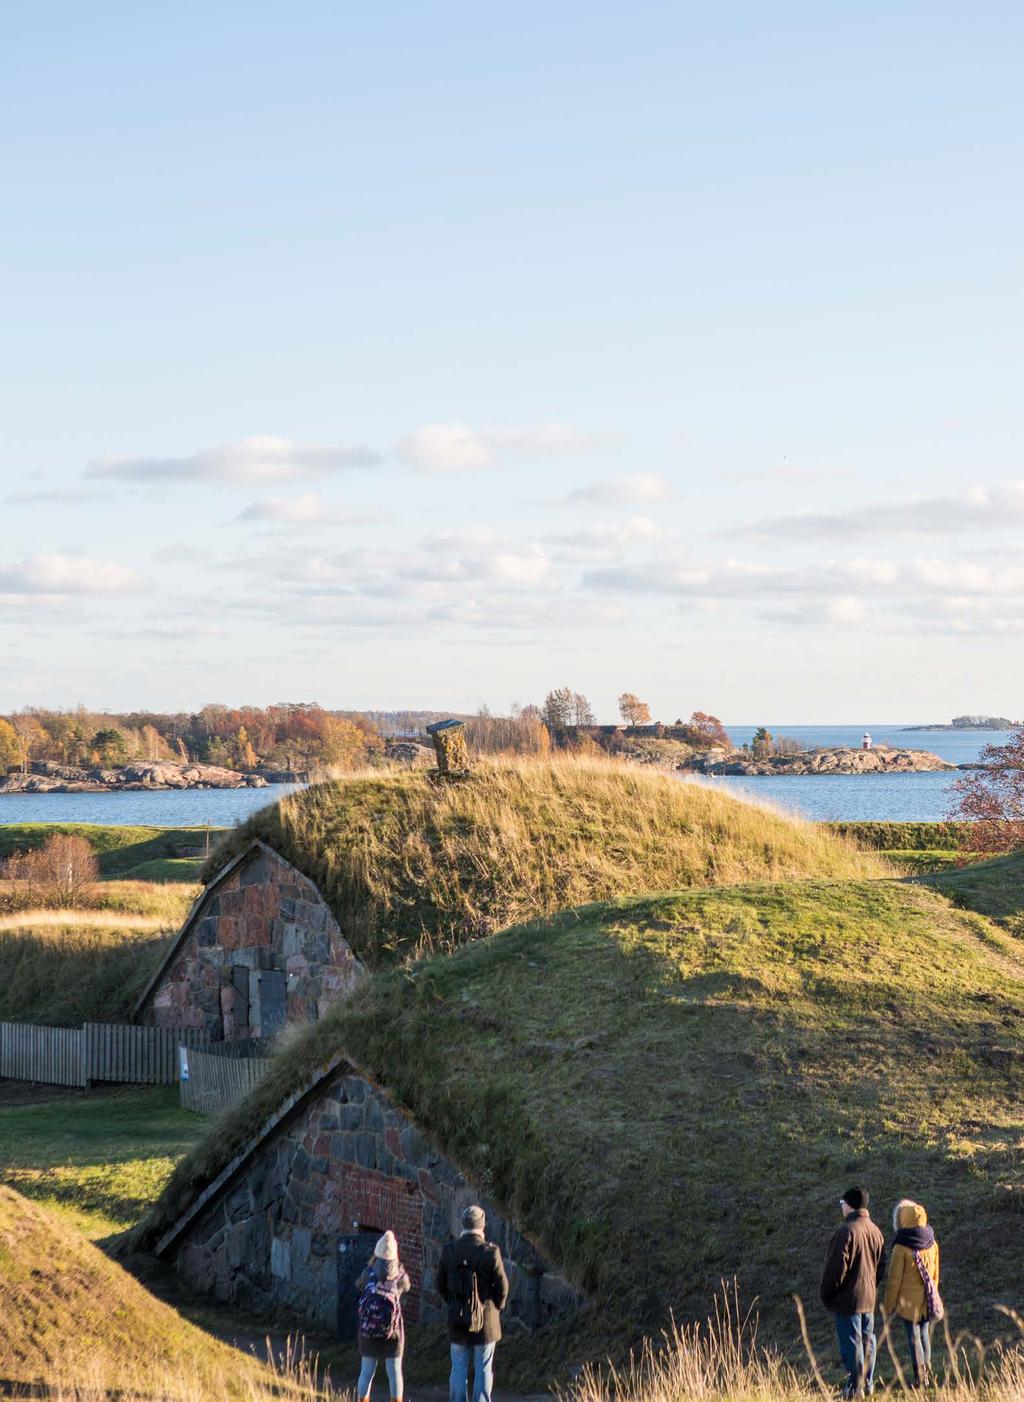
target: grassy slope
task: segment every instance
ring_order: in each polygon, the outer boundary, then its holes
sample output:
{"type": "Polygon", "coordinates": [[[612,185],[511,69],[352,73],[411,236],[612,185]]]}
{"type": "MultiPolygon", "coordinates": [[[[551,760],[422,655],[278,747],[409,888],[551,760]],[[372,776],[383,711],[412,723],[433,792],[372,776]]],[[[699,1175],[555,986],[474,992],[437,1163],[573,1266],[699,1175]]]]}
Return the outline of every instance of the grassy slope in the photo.
{"type": "Polygon", "coordinates": [[[85,1020],[126,1020],[196,894],[196,888],[182,884],[156,885],[125,881],[99,883],[85,909],[60,911],[30,910],[0,916],[0,1019],[37,1022],[55,1025],[78,1025],[85,1020]]]}
{"type": "Polygon", "coordinates": [[[176,1162],[193,1146],[203,1130],[202,1122],[179,1108],[177,1087],[137,1087],[86,1093],[53,1091],[34,1103],[0,1103],[0,1181],[55,1210],[92,1240],[108,1236],[135,1223],[162,1189],[176,1162]]]}
{"type": "Polygon", "coordinates": [[[260,812],[231,833],[208,864],[209,875],[256,836],[267,840],[320,886],[357,951],[371,964],[387,964],[414,953],[448,948],[512,924],[597,899],[723,882],[804,876],[845,877],[879,874],[881,862],[813,824],[799,822],[698,785],[622,762],[564,760],[481,764],[469,781],[441,784],[420,773],[388,773],[314,786],[260,812]]]}
{"type": "Polygon", "coordinates": [[[992,918],[1017,935],[1024,935],[1024,852],[1018,851],[1002,857],[946,872],[932,879],[930,883],[958,906],[979,912],[992,918]]]}
{"type": "MultiPolygon", "coordinates": [[[[364,994],[335,1009],[282,1057],[273,1076],[180,1166],[149,1225],[169,1220],[295,1081],[339,1047],[396,1095],[479,1185],[505,1207],[596,1300],[599,1309],[565,1345],[571,1356],[628,1342],[624,1321],[655,1329],[671,1307],[682,1317],[702,1317],[720,1278],[737,1275],[744,1299],[758,1296],[765,1334],[787,1345],[795,1338],[790,1296],[797,1292],[815,1308],[822,1251],[835,1222],[835,1197],[852,1180],[864,1180],[883,1207],[905,1193],[927,1202],[945,1248],[953,1323],[992,1332],[994,1301],[1024,1305],[1019,1268],[1024,1238],[1024,1075],[1024,953],[1013,939],[920,886],[881,881],[788,883],[703,890],[582,910],[512,930],[406,973],[378,974],[364,994]]],[[[534,1340],[527,1355],[543,1368],[544,1348],[534,1340]]]]}
{"type": "Polygon", "coordinates": [[[145,880],[193,881],[202,863],[200,858],[181,857],[182,852],[202,852],[208,843],[215,844],[223,830],[200,828],[165,828],[146,826],[111,826],[87,824],[20,823],[16,824],[0,824],[0,860],[19,850],[27,850],[43,844],[48,837],[56,833],[83,837],[91,843],[99,858],[101,874],[107,877],[132,877],[145,880]]]}
{"type": "Polygon", "coordinates": [[[117,1392],[103,1395],[160,1397],[209,1402],[227,1397],[251,1398],[271,1396],[267,1372],[251,1360],[204,1334],[154,1297],[79,1234],[11,1190],[0,1185],[0,1376],[10,1382],[66,1382],[116,1387],[117,1392]]]}

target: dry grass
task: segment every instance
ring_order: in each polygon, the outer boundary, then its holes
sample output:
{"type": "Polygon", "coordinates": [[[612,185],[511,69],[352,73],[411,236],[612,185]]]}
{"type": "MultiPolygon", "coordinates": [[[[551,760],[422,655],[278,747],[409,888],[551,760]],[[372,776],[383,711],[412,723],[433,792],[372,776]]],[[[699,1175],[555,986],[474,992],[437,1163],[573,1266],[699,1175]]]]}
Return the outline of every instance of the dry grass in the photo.
{"type": "Polygon", "coordinates": [[[358,953],[377,965],[450,948],[518,922],[595,901],[659,890],[807,876],[842,879],[882,875],[887,869],[877,855],[858,850],[825,829],[664,774],[608,759],[562,757],[552,760],[498,760],[479,763],[469,780],[444,783],[418,772],[359,775],[309,788],[258,814],[230,834],[207,866],[208,876],[256,836],[266,840],[318,884],[358,953]]]}
{"type": "Polygon", "coordinates": [[[78,1025],[84,1020],[126,1020],[199,888],[179,884],[109,881],[90,887],[86,908],[71,910],[27,909],[0,916],[0,965],[5,976],[0,981],[0,1019],[31,1021],[56,1025],[78,1025]]]}
{"type": "Polygon", "coordinates": [[[299,1378],[280,1386],[267,1368],[203,1333],[154,1297],[78,1233],[11,1190],[0,1185],[0,1378],[15,1384],[49,1383],[55,1396],[66,1398],[106,1396],[108,1388],[125,1397],[180,1399],[184,1402],[261,1399],[279,1395],[311,1398],[317,1394],[299,1378]]]}

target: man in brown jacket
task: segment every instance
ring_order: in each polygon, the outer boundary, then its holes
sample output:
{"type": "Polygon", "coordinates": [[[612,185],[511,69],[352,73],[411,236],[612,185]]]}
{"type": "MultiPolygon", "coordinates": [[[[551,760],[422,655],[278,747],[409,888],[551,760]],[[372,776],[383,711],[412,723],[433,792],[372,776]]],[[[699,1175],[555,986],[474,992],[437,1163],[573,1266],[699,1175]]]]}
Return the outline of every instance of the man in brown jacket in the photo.
{"type": "Polygon", "coordinates": [[[493,1385],[493,1363],[496,1346],[501,1337],[500,1313],[507,1300],[509,1287],[499,1246],[485,1240],[485,1214],[481,1207],[473,1205],[465,1208],[460,1217],[461,1235],[443,1248],[437,1272],[437,1291],[448,1306],[448,1330],[451,1360],[450,1383],[450,1402],[467,1402],[470,1358],[474,1366],[473,1402],[491,1402],[493,1385]]]}
{"type": "Polygon", "coordinates": [[[821,1298],[826,1308],[834,1313],[841,1356],[848,1373],[848,1380],[843,1396],[848,1399],[871,1395],[874,1390],[874,1374],[877,1344],[874,1333],[874,1314],[878,1291],[885,1272],[885,1248],[883,1235],[871,1219],[868,1210],[869,1194],[864,1188],[852,1187],[838,1200],[845,1222],[834,1234],[829,1244],[821,1285],[821,1298]]]}

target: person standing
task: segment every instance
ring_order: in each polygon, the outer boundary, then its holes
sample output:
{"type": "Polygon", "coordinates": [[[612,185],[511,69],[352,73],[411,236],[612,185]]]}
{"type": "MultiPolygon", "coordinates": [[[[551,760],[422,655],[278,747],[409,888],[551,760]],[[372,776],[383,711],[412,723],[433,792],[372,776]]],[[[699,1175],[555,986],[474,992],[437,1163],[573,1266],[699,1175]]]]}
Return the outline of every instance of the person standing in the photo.
{"type": "Polygon", "coordinates": [[[404,1323],[401,1298],[410,1288],[409,1276],[400,1263],[397,1239],[390,1229],[378,1239],[373,1255],[355,1284],[360,1293],[358,1309],[359,1326],[358,1343],[361,1366],[357,1387],[358,1402],[369,1402],[372,1381],[379,1361],[384,1361],[389,1383],[392,1402],[402,1402],[404,1383],[402,1367],[405,1339],[404,1323]]]}
{"type": "Polygon", "coordinates": [[[874,1310],[885,1267],[885,1246],[883,1234],[871,1219],[868,1209],[869,1193],[861,1187],[852,1187],[838,1200],[844,1221],[830,1239],[821,1284],[821,1301],[835,1316],[840,1353],[848,1376],[843,1398],[855,1398],[873,1394],[877,1344],[874,1331],[874,1310]]]}
{"type": "Polygon", "coordinates": [[[943,1309],[939,1292],[940,1261],[938,1244],[924,1208],[911,1200],[905,1199],[897,1203],[893,1213],[893,1226],[896,1233],[882,1311],[886,1317],[897,1316],[903,1320],[913,1371],[915,1389],[928,1386],[931,1363],[930,1321],[942,1317],[943,1309]]]}
{"type": "Polygon", "coordinates": [[[486,1218],[482,1208],[471,1204],[460,1215],[461,1235],[443,1247],[437,1273],[437,1291],[447,1305],[451,1365],[450,1378],[450,1402],[468,1402],[469,1368],[472,1359],[474,1372],[473,1402],[492,1402],[494,1353],[501,1336],[500,1312],[507,1301],[509,1287],[500,1249],[485,1239],[486,1218]]]}

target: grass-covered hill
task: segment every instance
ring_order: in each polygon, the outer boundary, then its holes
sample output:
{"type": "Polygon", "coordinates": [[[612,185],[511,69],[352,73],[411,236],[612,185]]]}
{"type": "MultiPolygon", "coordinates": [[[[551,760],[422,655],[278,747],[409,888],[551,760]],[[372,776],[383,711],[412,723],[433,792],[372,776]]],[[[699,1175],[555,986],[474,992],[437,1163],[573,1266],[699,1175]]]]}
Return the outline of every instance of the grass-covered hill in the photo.
{"type": "MultiPolygon", "coordinates": [[[[156,1397],[194,1402],[219,1402],[224,1398],[254,1399],[274,1396],[268,1372],[253,1360],[210,1338],[157,1299],[75,1230],[5,1186],[0,1186],[0,1376],[7,1387],[47,1384],[55,1397],[156,1397]]],[[[292,1388],[276,1395],[290,1396],[292,1388]]]]}
{"type": "Polygon", "coordinates": [[[165,952],[173,931],[180,925],[198,888],[184,884],[110,880],[97,883],[82,896],[82,904],[74,909],[22,908],[4,912],[0,901],[0,1020],[29,1021],[55,1025],[79,1025],[86,1020],[125,1022],[165,952]]]}
{"type": "Polygon", "coordinates": [[[514,1216],[591,1297],[595,1305],[563,1336],[505,1346],[542,1373],[549,1362],[617,1350],[676,1317],[703,1318],[721,1279],[736,1277],[743,1301],[757,1299],[764,1337],[788,1347],[798,1340],[791,1296],[804,1298],[820,1335],[828,1330],[816,1296],[824,1245],[838,1221],[836,1198],[854,1180],[869,1186],[884,1226],[893,1201],[908,1194],[926,1203],[944,1248],[946,1297],[953,1325],[991,1334],[1001,1325],[994,1304],[1024,1306],[1024,947],[1008,933],[922,885],[885,879],[739,884],[592,906],[519,927],[402,971],[381,972],[282,1053],[270,1077],[180,1165],[145,1229],[147,1238],[181,1210],[282,1098],[331,1053],[342,1049],[416,1118],[480,1187],[514,1216]]]}
{"type": "Polygon", "coordinates": [[[418,772],[377,773],[314,786],[263,810],[232,831],[207,864],[207,878],[255,837],[266,840],[320,887],[356,951],[372,966],[389,963],[411,954],[444,950],[525,920],[589,902],[645,892],[754,880],[775,880],[808,875],[843,878],[880,874],[881,861],[817,825],[798,821],[678,778],[612,760],[483,761],[466,781],[445,783],[418,772]]]}

